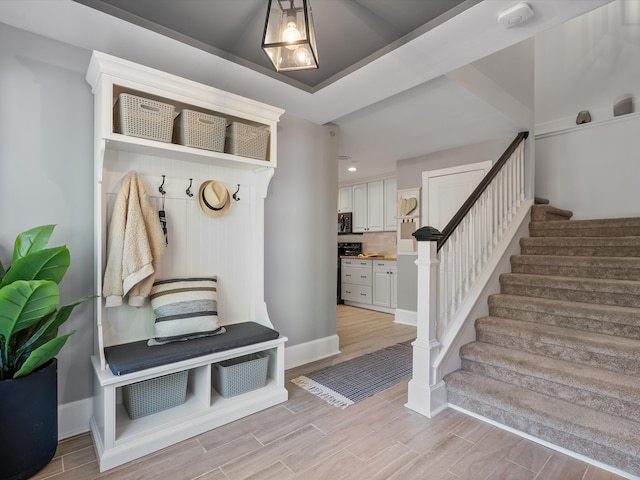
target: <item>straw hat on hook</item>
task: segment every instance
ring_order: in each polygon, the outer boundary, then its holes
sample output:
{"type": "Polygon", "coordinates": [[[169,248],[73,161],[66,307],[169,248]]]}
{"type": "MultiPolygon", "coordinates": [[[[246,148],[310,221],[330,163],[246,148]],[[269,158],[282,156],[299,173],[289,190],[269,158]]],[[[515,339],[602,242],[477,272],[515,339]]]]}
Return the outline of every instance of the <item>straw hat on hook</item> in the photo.
{"type": "Polygon", "coordinates": [[[213,180],[209,180],[202,183],[199,190],[199,201],[202,211],[209,216],[216,218],[225,215],[229,210],[231,201],[229,193],[226,187],[223,183],[213,180]]]}

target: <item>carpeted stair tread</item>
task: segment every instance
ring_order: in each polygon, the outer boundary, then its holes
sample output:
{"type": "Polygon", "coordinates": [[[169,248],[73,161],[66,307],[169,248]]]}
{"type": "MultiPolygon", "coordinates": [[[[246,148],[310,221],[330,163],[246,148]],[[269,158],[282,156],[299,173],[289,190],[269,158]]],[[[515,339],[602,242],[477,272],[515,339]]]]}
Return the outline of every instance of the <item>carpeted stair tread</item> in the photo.
{"type": "Polygon", "coordinates": [[[573,328],[608,335],[615,335],[640,340],[640,309],[632,307],[627,307],[593,304],[534,297],[505,294],[492,294],[488,300],[490,316],[500,317],[568,328],[573,328]]]}
{"type": "Polygon", "coordinates": [[[640,257],[604,257],[582,256],[536,255],[512,255],[511,259],[511,273],[521,273],[546,275],[580,277],[603,278],[631,280],[640,280],[640,257]]]}
{"type": "Polygon", "coordinates": [[[548,204],[548,200],[546,204],[536,204],[531,207],[531,221],[533,222],[557,220],[568,220],[573,216],[573,212],[568,210],[561,209],[548,204]]]}
{"type": "Polygon", "coordinates": [[[635,257],[640,257],[640,236],[633,236],[629,237],[526,237],[520,239],[521,254],[526,255],[554,255],[579,256],[635,257]]]}
{"type": "Polygon", "coordinates": [[[475,324],[477,341],[489,343],[541,355],[546,355],[551,357],[582,364],[596,366],[600,368],[640,377],[640,362],[638,362],[638,353],[640,349],[640,341],[626,338],[600,334],[553,326],[495,317],[483,317],[476,320],[475,324]]]}
{"type": "Polygon", "coordinates": [[[481,342],[472,342],[461,347],[462,369],[546,394],[552,394],[558,398],[640,422],[640,378],[566,361],[515,350],[481,342]]]}
{"type": "Polygon", "coordinates": [[[617,305],[631,307],[640,307],[640,288],[637,282],[628,280],[581,278],[558,276],[511,273],[503,273],[500,277],[501,292],[516,295],[531,296],[589,303],[597,303],[609,305],[617,305]]]}
{"type": "Polygon", "coordinates": [[[445,376],[449,403],[471,411],[505,425],[633,474],[640,475],[640,423],[621,418],[520,387],[507,384],[494,379],[459,370],[445,376]]]}
{"type": "Polygon", "coordinates": [[[598,219],[588,220],[560,220],[531,222],[529,226],[529,233],[531,237],[549,236],[556,237],[583,237],[636,236],[640,236],[640,218],[636,217],[630,217],[628,218],[598,219]]]}

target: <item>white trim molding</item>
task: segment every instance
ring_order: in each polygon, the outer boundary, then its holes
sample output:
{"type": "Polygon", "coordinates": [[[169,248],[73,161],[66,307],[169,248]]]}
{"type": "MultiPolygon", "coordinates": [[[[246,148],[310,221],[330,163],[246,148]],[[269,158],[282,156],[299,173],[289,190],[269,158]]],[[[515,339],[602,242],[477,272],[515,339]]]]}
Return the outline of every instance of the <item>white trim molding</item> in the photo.
{"type": "Polygon", "coordinates": [[[340,354],[339,345],[339,339],[338,334],[285,348],[285,370],[293,368],[336,355],[340,354]]]}
{"type": "Polygon", "coordinates": [[[90,428],[90,422],[93,412],[93,399],[92,397],[81,400],[64,404],[58,406],[58,439],[61,440],[77,435],[88,432],[90,428]]]}
{"type": "Polygon", "coordinates": [[[417,326],[417,311],[412,311],[400,309],[395,309],[395,316],[394,323],[412,326],[417,326]]]}

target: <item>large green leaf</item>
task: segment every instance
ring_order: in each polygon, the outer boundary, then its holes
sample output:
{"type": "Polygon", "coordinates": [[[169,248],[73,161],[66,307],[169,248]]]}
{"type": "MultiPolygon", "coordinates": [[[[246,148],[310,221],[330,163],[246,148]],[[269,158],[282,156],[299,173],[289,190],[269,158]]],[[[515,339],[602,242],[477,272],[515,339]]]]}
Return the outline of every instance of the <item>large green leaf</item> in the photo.
{"type": "Polygon", "coordinates": [[[0,289],[0,335],[4,337],[3,342],[6,348],[10,341],[13,334],[29,327],[56,310],[59,300],[59,292],[58,285],[54,282],[46,280],[19,280],[0,289]]]}
{"type": "Polygon", "coordinates": [[[68,334],[55,338],[46,343],[35,350],[31,354],[19,369],[14,375],[13,379],[28,375],[54,357],[58,354],[70,336],[76,332],[75,330],[68,334]]]}
{"type": "Polygon", "coordinates": [[[22,346],[17,349],[16,356],[21,357],[44,344],[57,336],[58,328],[67,321],[74,308],[81,303],[96,296],[87,296],[71,304],[62,307],[47,319],[40,327],[40,328],[26,339],[22,346]]]}
{"type": "Polygon", "coordinates": [[[12,261],[14,264],[18,259],[45,248],[56,225],[43,225],[26,231],[18,235],[15,242],[12,261]]]}
{"type": "Polygon", "coordinates": [[[70,264],[70,254],[66,246],[62,246],[49,249],[40,250],[29,255],[18,259],[13,264],[7,271],[0,284],[0,288],[18,280],[49,280],[59,283],[64,276],[70,264]]]}

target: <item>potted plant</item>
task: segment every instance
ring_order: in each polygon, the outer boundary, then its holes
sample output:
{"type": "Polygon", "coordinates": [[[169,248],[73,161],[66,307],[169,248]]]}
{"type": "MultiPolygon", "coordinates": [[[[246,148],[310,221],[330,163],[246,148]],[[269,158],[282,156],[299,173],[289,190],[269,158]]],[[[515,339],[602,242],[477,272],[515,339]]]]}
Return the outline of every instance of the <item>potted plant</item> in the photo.
{"type": "Polygon", "coordinates": [[[58,328],[68,319],[75,306],[92,297],[86,297],[76,302],[59,308],[59,284],[70,265],[70,254],[66,246],[46,248],[55,225],[44,225],[21,233],[15,240],[11,266],[5,269],[0,261],[0,444],[2,448],[2,460],[0,468],[0,480],[28,478],[49,463],[55,452],[58,440],[57,407],[57,362],[55,357],[75,330],[63,335],[58,335],[58,328]]]}

